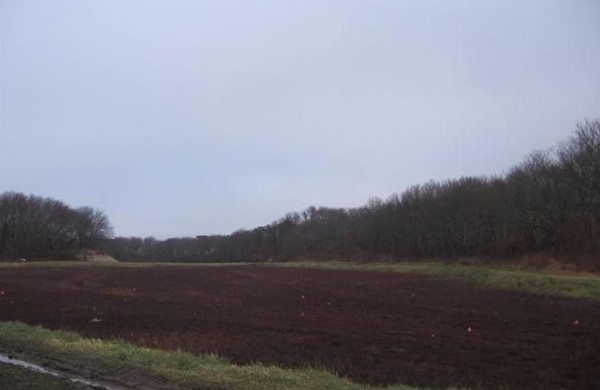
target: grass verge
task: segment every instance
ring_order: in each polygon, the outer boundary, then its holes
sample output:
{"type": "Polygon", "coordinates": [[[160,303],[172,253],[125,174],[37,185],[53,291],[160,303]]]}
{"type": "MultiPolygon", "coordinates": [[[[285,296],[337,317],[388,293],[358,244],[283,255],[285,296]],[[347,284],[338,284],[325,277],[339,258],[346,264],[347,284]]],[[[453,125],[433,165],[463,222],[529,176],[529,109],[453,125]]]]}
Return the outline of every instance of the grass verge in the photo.
{"type": "MultiPolygon", "coordinates": [[[[140,347],[118,340],[102,340],[85,338],[75,333],[60,331],[53,331],[16,322],[1,322],[0,327],[0,345],[8,348],[43,356],[59,357],[68,361],[86,362],[101,370],[112,372],[125,372],[129,371],[140,372],[191,389],[331,389],[378,389],[373,387],[356,384],[322,370],[314,369],[285,369],[273,366],[253,365],[243,366],[233,365],[223,358],[207,355],[196,355],[180,351],[164,351],[140,347]]],[[[389,390],[415,390],[415,388],[401,385],[385,387],[389,390]]]]}
{"type": "Polygon", "coordinates": [[[312,261],[253,263],[186,263],[126,262],[85,262],[63,261],[44,261],[40,262],[17,263],[13,262],[0,262],[0,269],[6,268],[65,267],[111,267],[134,268],[161,267],[216,267],[254,265],[284,267],[299,267],[321,269],[333,269],[410,273],[434,276],[453,277],[463,278],[479,284],[505,290],[522,291],[543,295],[567,297],[600,301],[600,276],[596,274],[567,274],[543,271],[536,271],[520,269],[513,266],[494,266],[451,264],[435,262],[368,263],[359,263],[332,261],[312,261]]]}
{"type": "Polygon", "coordinates": [[[542,272],[535,272],[506,267],[497,267],[477,265],[444,264],[440,263],[360,263],[338,262],[323,262],[305,261],[307,262],[269,263],[269,266],[314,268],[321,269],[334,269],[409,273],[426,275],[464,278],[479,284],[501,289],[527,292],[544,295],[562,296],[600,301],[600,276],[588,274],[580,275],[565,275],[542,272]]]}

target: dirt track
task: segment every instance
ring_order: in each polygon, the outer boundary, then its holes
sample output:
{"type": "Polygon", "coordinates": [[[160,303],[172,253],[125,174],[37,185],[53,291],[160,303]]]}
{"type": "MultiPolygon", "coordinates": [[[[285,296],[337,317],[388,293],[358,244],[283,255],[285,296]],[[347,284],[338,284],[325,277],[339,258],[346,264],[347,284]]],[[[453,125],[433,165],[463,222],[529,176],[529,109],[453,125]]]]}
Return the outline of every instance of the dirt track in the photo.
{"type": "Polygon", "coordinates": [[[242,267],[144,268],[42,268],[0,270],[0,320],[18,320],[55,329],[68,329],[96,337],[120,337],[142,345],[170,349],[179,348],[202,353],[214,353],[231,358],[236,363],[262,362],[288,366],[311,366],[324,367],[362,383],[382,384],[399,383],[414,385],[525,389],[600,389],[600,304],[564,298],[548,298],[520,293],[491,290],[458,280],[373,272],[337,271],[246,266],[242,267]]]}

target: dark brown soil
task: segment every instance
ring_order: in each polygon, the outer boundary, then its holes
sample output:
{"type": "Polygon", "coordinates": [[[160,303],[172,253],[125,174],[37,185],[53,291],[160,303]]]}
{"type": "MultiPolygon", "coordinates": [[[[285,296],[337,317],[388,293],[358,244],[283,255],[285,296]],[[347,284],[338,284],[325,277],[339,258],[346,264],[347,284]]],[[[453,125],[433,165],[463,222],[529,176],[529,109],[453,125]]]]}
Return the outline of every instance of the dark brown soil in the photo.
{"type": "Polygon", "coordinates": [[[600,303],[587,301],[493,290],[455,279],[373,272],[299,269],[253,266],[232,267],[72,268],[33,268],[0,270],[0,320],[17,320],[54,329],[68,329],[93,337],[119,337],[142,345],[167,349],[178,348],[201,353],[216,353],[242,364],[258,362],[283,366],[310,366],[329,369],[358,382],[376,384],[400,383],[433,387],[460,386],[490,389],[600,389],[600,303]]]}

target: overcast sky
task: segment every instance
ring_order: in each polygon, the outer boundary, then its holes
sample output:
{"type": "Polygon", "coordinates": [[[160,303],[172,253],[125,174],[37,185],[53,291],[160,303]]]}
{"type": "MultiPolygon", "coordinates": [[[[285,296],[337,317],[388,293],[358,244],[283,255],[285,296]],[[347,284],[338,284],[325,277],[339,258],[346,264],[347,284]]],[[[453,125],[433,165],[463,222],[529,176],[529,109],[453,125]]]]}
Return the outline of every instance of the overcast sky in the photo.
{"type": "Polygon", "coordinates": [[[551,147],[571,134],[577,121],[600,117],[600,0],[404,1],[343,0],[251,1],[124,1],[34,1],[0,0],[0,192],[10,190],[57,198],[73,206],[94,206],[108,213],[117,234],[164,237],[230,232],[269,223],[290,211],[299,211],[311,205],[338,207],[359,206],[375,195],[384,198],[411,185],[434,179],[502,173],[533,150],[551,147]]]}

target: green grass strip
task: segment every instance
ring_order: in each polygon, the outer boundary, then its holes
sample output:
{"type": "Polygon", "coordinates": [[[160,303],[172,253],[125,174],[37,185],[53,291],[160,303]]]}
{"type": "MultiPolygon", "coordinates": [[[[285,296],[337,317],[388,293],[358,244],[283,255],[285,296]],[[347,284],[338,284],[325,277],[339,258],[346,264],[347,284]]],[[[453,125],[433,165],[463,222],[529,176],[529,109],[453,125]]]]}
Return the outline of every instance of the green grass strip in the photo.
{"type": "Polygon", "coordinates": [[[269,263],[269,266],[314,268],[319,269],[334,269],[409,273],[425,275],[464,278],[479,284],[506,290],[521,291],[550,296],[561,296],[600,301],[600,276],[588,274],[576,275],[567,275],[528,271],[507,267],[494,267],[490,266],[411,262],[403,263],[361,263],[339,262],[324,262],[306,261],[308,262],[269,263]]]}
{"type": "Polygon", "coordinates": [[[554,296],[559,296],[600,301],[600,277],[596,274],[567,274],[519,269],[513,266],[492,266],[451,264],[443,263],[421,262],[379,263],[361,263],[330,261],[274,262],[262,263],[179,263],[101,262],[47,261],[22,263],[0,262],[0,268],[16,268],[20,269],[40,267],[50,268],[71,267],[110,267],[133,268],[164,267],[216,267],[254,265],[285,267],[295,267],[321,269],[337,269],[361,271],[373,271],[407,273],[436,276],[465,278],[478,284],[506,290],[521,291],[543,295],[554,296]]]}
{"type": "MultiPolygon", "coordinates": [[[[85,338],[73,332],[53,331],[16,322],[0,322],[0,345],[36,354],[63,358],[68,361],[90,362],[100,369],[122,372],[130,370],[144,373],[192,389],[307,389],[383,389],[356,384],[320,369],[285,369],[273,366],[266,366],[257,364],[244,366],[231,364],[225,359],[209,355],[197,355],[180,351],[165,351],[140,347],[118,340],[105,340],[85,338]]],[[[389,390],[415,390],[415,388],[401,385],[385,387],[389,390]]]]}

